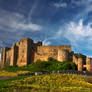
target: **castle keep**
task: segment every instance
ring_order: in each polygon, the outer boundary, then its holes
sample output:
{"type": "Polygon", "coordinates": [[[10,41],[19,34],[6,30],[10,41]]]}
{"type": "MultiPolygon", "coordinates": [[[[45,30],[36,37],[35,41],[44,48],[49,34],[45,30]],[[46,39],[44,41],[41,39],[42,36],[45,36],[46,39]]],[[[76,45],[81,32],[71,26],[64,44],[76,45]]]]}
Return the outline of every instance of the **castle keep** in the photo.
{"type": "Polygon", "coordinates": [[[43,61],[47,61],[50,57],[57,60],[61,62],[66,61],[74,62],[78,67],[78,70],[81,71],[85,70],[92,73],[92,58],[89,58],[81,54],[76,54],[72,51],[71,46],[66,46],[62,45],[58,46],[42,46],[42,42],[40,41],[39,41],[36,43],[34,43],[32,39],[26,38],[22,38],[20,41],[14,44],[13,44],[11,48],[6,47],[2,48],[1,57],[1,65],[4,66],[6,65],[11,66],[17,65],[20,66],[25,66],[32,63],[32,62],[36,62],[39,59],[43,61]]]}

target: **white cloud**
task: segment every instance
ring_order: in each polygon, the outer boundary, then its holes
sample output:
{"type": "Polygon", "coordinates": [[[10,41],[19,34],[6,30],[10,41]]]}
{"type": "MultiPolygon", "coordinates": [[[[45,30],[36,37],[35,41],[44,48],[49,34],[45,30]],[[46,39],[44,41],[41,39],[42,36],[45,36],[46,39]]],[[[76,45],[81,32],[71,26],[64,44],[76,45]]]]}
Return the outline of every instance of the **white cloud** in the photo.
{"type": "Polygon", "coordinates": [[[30,24],[20,23],[14,22],[16,23],[13,23],[12,27],[17,30],[28,30],[31,31],[29,30],[37,31],[41,30],[42,27],[39,25],[31,23],[30,24]]]}
{"type": "Polygon", "coordinates": [[[77,6],[84,5],[82,4],[87,4],[91,2],[92,2],[92,0],[71,0],[71,3],[77,6]]]}
{"type": "Polygon", "coordinates": [[[0,9],[0,47],[9,46],[13,45],[11,44],[17,41],[18,40],[23,37],[25,32],[31,32],[40,31],[42,28],[42,26],[38,24],[33,23],[32,21],[28,22],[27,20],[29,19],[25,18],[25,16],[16,12],[12,12],[4,10],[5,9],[0,9]]]}
{"type": "Polygon", "coordinates": [[[67,3],[63,2],[65,3],[54,3],[54,6],[58,8],[66,8],[67,7],[67,3]]]}
{"type": "Polygon", "coordinates": [[[83,7],[83,10],[78,14],[80,15],[76,17],[82,16],[82,17],[86,15],[89,11],[92,11],[92,0],[71,0],[71,8],[79,7],[83,7]]]}
{"type": "MultiPolygon", "coordinates": [[[[79,6],[86,3],[86,1],[87,0],[71,0],[71,3],[77,6],[79,6]]],[[[88,2],[90,0],[87,1],[88,2]]]]}
{"type": "Polygon", "coordinates": [[[14,12],[10,12],[2,9],[0,9],[0,29],[6,31],[6,30],[11,32],[15,32],[20,30],[21,32],[21,30],[24,31],[38,31],[42,29],[42,26],[37,24],[31,23],[33,22],[27,23],[27,21],[24,16],[24,15],[14,12]]]}
{"type": "Polygon", "coordinates": [[[37,9],[38,1],[35,1],[32,6],[32,7],[29,12],[28,17],[28,18],[29,23],[32,19],[32,16],[36,10],[37,9]]]}
{"type": "Polygon", "coordinates": [[[92,11],[92,5],[90,5],[86,8],[86,12],[88,12],[92,11]]]}
{"type": "Polygon", "coordinates": [[[3,45],[3,41],[0,41],[0,45],[2,48],[3,45]]]}
{"type": "Polygon", "coordinates": [[[56,36],[60,37],[63,36],[70,41],[72,46],[79,48],[78,49],[82,47],[81,45],[80,47],[80,44],[84,44],[85,48],[92,50],[92,28],[91,27],[92,23],[88,23],[87,25],[83,25],[83,20],[79,20],[79,22],[78,23],[74,22],[71,22],[65,26],[65,31],[61,30],[63,29],[61,27],[59,31],[58,31],[56,36]]]}
{"type": "Polygon", "coordinates": [[[44,40],[43,43],[43,45],[47,46],[51,44],[51,42],[47,40],[44,40]]]}

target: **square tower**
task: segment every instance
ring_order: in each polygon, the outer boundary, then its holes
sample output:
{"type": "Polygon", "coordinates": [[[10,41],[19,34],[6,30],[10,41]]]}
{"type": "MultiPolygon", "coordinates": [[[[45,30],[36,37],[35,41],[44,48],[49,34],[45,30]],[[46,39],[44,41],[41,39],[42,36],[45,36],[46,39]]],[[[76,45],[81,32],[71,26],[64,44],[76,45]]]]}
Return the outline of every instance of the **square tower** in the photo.
{"type": "Polygon", "coordinates": [[[32,40],[28,38],[22,38],[19,43],[18,49],[19,48],[18,52],[18,56],[17,65],[20,66],[24,66],[28,65],[31,61],[31,57],[32,58],[30,55],[31,51],[30,50],[32,50],[30,48],[33,44],[33,40],[32,40]],[[28,52],[30,51],[30,53],[28,52]]]}

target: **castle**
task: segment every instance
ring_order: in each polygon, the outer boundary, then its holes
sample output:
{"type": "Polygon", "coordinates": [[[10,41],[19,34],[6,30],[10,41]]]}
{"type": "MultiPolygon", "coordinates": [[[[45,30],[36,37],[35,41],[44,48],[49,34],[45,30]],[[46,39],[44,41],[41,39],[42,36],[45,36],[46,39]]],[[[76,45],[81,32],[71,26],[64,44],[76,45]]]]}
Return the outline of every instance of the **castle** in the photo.
{"type": "Polygon", "coordinates": [[[92,73],[92,58],[89,58],[84,55],[80,54],[75,54],[72,50],[71,46],[70,45],[68,46],[61,45],[59,46],[42,46],[42,42],[40,41],[36,42],[38,43],[33,43],[35,42],[31,39],[29,38],[24,38],[20,39],[20,41],[15,43],[16,44],[13,44],[11,48],[6,47],[2,48],[1,53],[1,65],[4,66],[6,65],[11,66],[17,65],[20,66],[25,66],[32,63],[32,62],[36,62],[39,59],[43,61],[47,61],[49,57],[53,57],[52,58],[57,60],[61,62],[66,61],[74,62],[78,67],[78,71],[82,71],[85,70],[91,73],[92,73]]]}

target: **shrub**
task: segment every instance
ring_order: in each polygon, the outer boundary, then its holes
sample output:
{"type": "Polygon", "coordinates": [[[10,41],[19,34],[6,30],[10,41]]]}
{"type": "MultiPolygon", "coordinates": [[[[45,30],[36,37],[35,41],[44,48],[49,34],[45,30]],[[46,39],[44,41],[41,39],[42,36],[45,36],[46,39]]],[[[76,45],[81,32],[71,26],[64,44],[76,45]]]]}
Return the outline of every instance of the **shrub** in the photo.
{"type": "Polygon", "coordinates": [[[57,61],[57,60],[51,57],[50,58],[49,56],[48,61],[57,61]]]}
{"type": "Polygon", "coordinates": [[[10,71],[11,72],[15,72],[21,70],[25,70],[38,71],[47,71],[60,70],[77,70],[77,66],[72,62],[68,61],[61,62],[57,61],[50,59],[52,60],[47,61],[43,61],[39,60],[36,62],[34,62],[27,66],[17,67],[19,66],[9,66],[4,68],[4,70],[10,71]]]}
{"type": "Polygon", "coordinates": [[[38,62],[30,64],[30,70],[35,71],[47,71],[60,70],[77,70],[77,66],[72,62],[66,61],[62,62],[56,61],[47,61],[49,62],[43,61],[44,62],[40,61],[42,62],[38,62]]]}
{"type": "Polygon", "coordinates": [[[35,62],[41,62],[41,59],[39,59],[35,62]]]}

